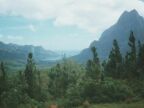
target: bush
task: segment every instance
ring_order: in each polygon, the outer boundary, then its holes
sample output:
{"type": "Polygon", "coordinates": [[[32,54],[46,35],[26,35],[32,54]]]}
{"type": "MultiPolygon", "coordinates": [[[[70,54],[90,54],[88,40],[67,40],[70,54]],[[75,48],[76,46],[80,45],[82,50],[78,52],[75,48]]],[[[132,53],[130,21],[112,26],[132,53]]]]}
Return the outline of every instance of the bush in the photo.
{"type": "Polygon", "coordinates": [[[9,91],[5,92],[3,92],[3,94],[1,96],[3,100],[2,101],[3,106],[7,108],[19,108],[17,107],[21,104],[25,104],[28,103],[28,102],[30,99],[27,94],[24,93],[18,89],[14,88],[10,89],[9,91]]]}
{"type": "Polygon", "coordinates": [[[82,101],[81,93],[81,89],[79,85],[71,85],[67,91],[66,96],[67,100],[67,104],[73,106],[77,106],[81,104],[83,100],[82,101]]]}
{"type": "Polygon", "coordinates": [[[94,103],[109,102],[116,102],[123,101],[129,97],[131,97],[133,94],[133,92],[131,88],[122,81],[110,79],[106,79],[106,80],[99,83],[98,83],[93,80],[89,80],[85,81],[85,83],[83,85],[83,89],[82,94],[83,98],[89,101],[90,102],[94,103]]]}
{"type": "Polygon", "coordinates": [[[110,102],[114,102],[123,101],[129,97],[132,97],[133,96],[133,92],[131,88],[127,85],[126,84],[124,81],[115,80],[111,79],[109,79],[105,80],[101,85],[101,88],[103,92],[102,92],[106,98],[104,101],[105,103],[105,101],[110,102]]]}

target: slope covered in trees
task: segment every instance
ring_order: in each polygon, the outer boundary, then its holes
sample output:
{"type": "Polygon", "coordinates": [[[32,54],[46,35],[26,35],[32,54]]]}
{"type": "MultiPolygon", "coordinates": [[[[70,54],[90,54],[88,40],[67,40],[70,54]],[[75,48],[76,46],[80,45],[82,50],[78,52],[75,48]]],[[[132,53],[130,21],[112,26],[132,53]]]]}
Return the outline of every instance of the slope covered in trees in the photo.
{"type": "Polygon", "coordinates": [[[135,36],[131,30],[128,44],[126,45],[130,48],[124,58],[122,56],[119,45],[118,41],[113,39],[112,48],[109,54],[109,58],[101,63],[99,60],[99,56],[95,47],[91,47],[91,51],[93,55],[92,59],[88,60],[86,65],[81,65],[74,62],[65,58],[55,66],[46,70],[38,70],[35,63],[32,52],[31,54],[30,52],[27,58],[27,63],[24,70],[22,70],[13,75],[8,75],[5,67],[5,63],[1,62],[0,69],[0,108],[75,108],[81,106],[84,108],[91,108],[91,104],[104,103],[114,103],[120,102],[125,103],[131,103],[137,101],[144,100],[144,45],[140,41],[138,42],[139,46],[137,49],[136,44],[135,36]]]}

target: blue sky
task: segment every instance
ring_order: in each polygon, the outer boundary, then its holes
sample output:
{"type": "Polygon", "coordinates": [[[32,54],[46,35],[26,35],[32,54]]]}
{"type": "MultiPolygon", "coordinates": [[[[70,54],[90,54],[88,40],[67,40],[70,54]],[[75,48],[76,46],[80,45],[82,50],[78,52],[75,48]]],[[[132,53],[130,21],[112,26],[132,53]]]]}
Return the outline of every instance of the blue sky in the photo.
{"type": "Polygon", "coordinates": [[[80,50],[89,46],[90,43],[94,40],[98,40],[102,32],[110,26],[115,23],[122,12],[126,10],[131,11],[129,10],[136,9],[140,14],[140,15],[144,16],[144,3],[140,0],[131,0],[131,3],[129,3],[129,0],[91,0],[0,0],[0,41],[7,43],[14,43],[23,45],[26,44],[40,45],[47,49],[56,50],[80,50]]]}

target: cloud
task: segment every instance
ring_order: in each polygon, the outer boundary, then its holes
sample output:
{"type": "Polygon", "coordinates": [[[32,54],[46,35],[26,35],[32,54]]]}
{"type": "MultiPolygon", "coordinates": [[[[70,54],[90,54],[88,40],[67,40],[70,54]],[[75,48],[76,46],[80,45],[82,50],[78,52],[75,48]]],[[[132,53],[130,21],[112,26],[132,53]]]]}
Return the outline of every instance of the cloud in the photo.
{"type": "MultiPolygon", "coordinates": [[[[11,30],[28,30],[34,32],[38,31],[37,30],[36,26],[32,24],[28,24],[30,25],[25,25],[11,26],[6,28],[6,29],[11,30]]],[[[1,29],[3,29],[2,27],[1,29]]]]}
{"type": "Polygon", "coordinates": [[[23,37],[21,36],[15,36],[9,35],[6,37],[8,40],[15,41],[19,41],[23,40],[23,37]]]}
{"type": "Polygon", "coordinates": [[[35,26],[31,24],[31,25],[28,26],[28,27],[32,32],[36,32],[37,30],[35,26]]]}
{"type": "MultiPolygon", "coordinates": [[[[53,22],[55,26],[75,26],[77,27],[98,35],[99,34],[105,29],[114,23],[120,15],[124,10],[130,10],[134,8],[138,10],[142,15],[144,15],[143,6],[144,8],[144,3],[138,0],[130,0],[132,1],[126,0],[0,0],[0,13],[2,14],[9,15],[22,16],[29,19],[42,20],[49,19],[53,19],[54,22],[53,22]]],[[[29,25],[29,29],[35,33],[36,29],[33,25],[29,25]]]]}
{"type": "Polygon", "coordinates": [[[0,35],[0,41],[7,43],[13,43],[20,44],[24,44],[24,37],[23,36],[15,35],[0,35]]]}

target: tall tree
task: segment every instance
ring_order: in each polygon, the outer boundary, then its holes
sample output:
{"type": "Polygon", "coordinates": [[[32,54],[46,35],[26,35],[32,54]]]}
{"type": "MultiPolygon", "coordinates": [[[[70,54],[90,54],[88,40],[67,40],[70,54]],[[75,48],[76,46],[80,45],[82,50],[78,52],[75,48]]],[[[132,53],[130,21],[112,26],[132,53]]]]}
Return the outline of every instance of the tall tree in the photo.
{"type": "Polygon", "coordinates": [[[111,52],[110,52],[108,61],[106,65],[106,69],[105,67],[106,71],[105,69],[107,75],[112,77],[115,78],[120,78],[121,77],[122,67],[122,55],[121,55],[119,46],[117,40],[114,40],[113,42],[113,46],[111,52]]]}
{"type": "Polygon", "coordinates": [[[93,54],[93,62],[98,65],[99,65],[99,60],[97,52],[95,47],[92,47],[91,50],[93,54]]]}
{"type": "Polygon", "coordinates": [[[8,84],[7,83],[7,74],[6,76],[5,66],[3,62],[1,62],[0,65],[0,104],[2,104],[1,101],[2,101],[1,97],[2,93],[7,91],[8,84]]]}
{"type": "Polygon", "coordinates": [[[137,61],[137,70],[139,74],[139,75],[143,80],[144,76],[144,44],[141,44],[140,40],[138,43],[138,45],[139,47],[137,61]]]}
{"type": "Polygon", "coordinates": [[[133,32],[131,30],[128,44],[130,48],[130,49],[129,53],[128,51],[125,57],[125,70],[126,74],[125,72],[125,77],[129,78],[130,79],[138,77],[138,74],[136,66],[137,61],[137,57],[136,53],[137,55],[136,50],[136,41],[135,43],[136,40],[133,32]]]}
{"type": "Polygon", "coordinates": [[[88,60],[87,62],[86,71],[87,69],[86,74],[86,76],[94,80],[95,80],[99,81],[101,78],[101,73],[99,60],[98,55],[96,51],[96,49],[97,48],[93,47],[91,49],[93,55],[93,59],[92,60],[88,60]]]}
{"type": "Polygon", "coordinates": [[[31,98],[35,97],[35,93],[34,95],[36,88],[36,67],[34,62],[32,53],[29,53],[28,56],[26,68],[24,74],[25,72],[25,78],[27,85],[28,86],[27,91],[30,97],[33,97],[31,98]]]}
{"type": "Polygon", "coordinates": [[[131,62],[136,63],[136,41],[133,31],[130,32],[129,43],[128,44],[131,50],[129,53],[129,58],[131,62]]]}

